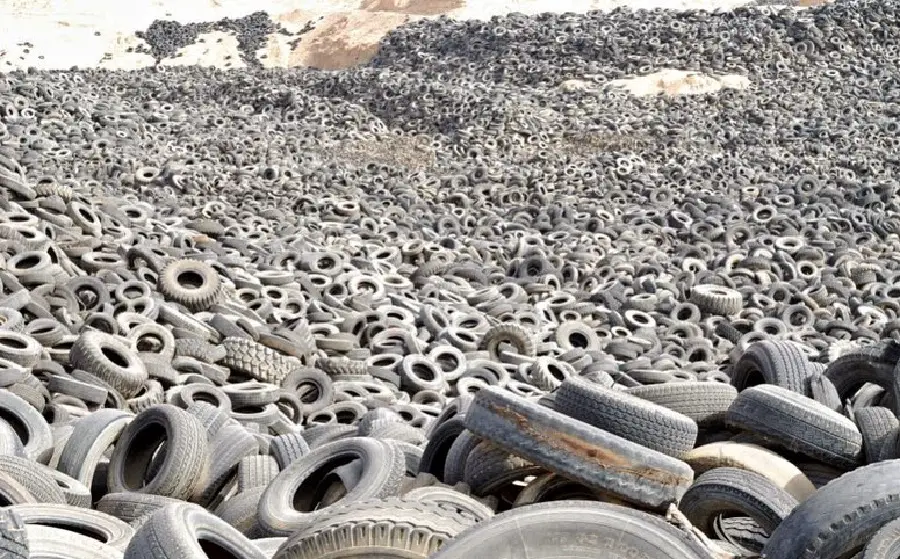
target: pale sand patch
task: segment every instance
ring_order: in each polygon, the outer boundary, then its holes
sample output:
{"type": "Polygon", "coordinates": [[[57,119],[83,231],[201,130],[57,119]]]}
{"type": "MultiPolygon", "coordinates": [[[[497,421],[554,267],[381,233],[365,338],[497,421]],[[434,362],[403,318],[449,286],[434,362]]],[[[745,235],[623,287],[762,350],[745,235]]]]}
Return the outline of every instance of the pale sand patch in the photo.
{"type": "Polygon", "coordinates": [[[219,31],[198,35],[196,42],[179,50],[176,56],[164,59],[159,64],[165,66],[221,66],[229,64],[228,68],[243,68],[247,65],[241,60],[237,37],[232,33],[219,31]]]}
{"type": "Polygon", "coordinates": [[[713,93],[725,89],[747,89],[751,85],[749,79],[743,76],[732,74],[717,76],[712,76],[701,73],[668,69],[648,75],[610,81],[606,86],[612,88],[621,88],[636,96],[646,96],[663,94],[669,96],[713,93]]]}

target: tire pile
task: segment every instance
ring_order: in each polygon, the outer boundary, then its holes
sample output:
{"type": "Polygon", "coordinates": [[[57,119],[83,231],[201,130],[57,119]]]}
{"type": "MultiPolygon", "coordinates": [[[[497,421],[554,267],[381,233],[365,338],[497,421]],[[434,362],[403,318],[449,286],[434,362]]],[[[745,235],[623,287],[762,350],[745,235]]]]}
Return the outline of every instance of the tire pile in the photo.
{"type": "Polygon", "coordinates": [[[0,556],[14,558],[544,558],[890,558],[900,545],[898,386],[900,355],[900,226],[896,188],[900,23],[897,3],[863,1],[803,10],[755,8],[726,13],[652,11],[505,17],[486,22],[420,21],[389,34],[371,65],[339,72],[159,68],[142,72],[16,72],[0,77],[0,556]],[[748,76],[753,88],[691,97],[634,98],[603,83],[668,67],[748,76]],[[571,79],[590,80],[595,88],[560,88],[571,79]]]}

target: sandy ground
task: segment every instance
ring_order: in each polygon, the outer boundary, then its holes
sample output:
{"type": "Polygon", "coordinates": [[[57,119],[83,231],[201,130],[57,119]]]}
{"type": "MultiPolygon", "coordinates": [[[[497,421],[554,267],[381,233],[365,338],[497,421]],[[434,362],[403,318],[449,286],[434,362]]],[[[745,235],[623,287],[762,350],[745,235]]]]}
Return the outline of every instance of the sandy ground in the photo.
{"type": "MultiPolygon", "coordinates": [[[[531,14],[542,12],[581,12],[627,6],[638,8],[656,7],[726,9],[745,4],[745,0],[539,0],[260,0],[0,0],[0,72],[18,68],[67,69],[73,66],[124,69],[144,67],[155,63],[150,56],[132,52],[142,41],[135,36],[136,31],[146,29],[155,19],[172,19],[183,23],[219,20],[224,17],[237,18],[263,9],[297,36],[274,34],[258,55],[265,66],[313,66],[325,69],[336,69],[367,61],[375,52],[384,34],[407,21],[444,14],[456,19],[484,19],[512,12],[531,14]],[[297,42],[300,32],[308,23],[313,27],[297,42]]],[[[161,64],[200,64],[224,67],[241,67],[233,38],[217,35],[183,49],[179,56],[165,61],[161,64]]]]}

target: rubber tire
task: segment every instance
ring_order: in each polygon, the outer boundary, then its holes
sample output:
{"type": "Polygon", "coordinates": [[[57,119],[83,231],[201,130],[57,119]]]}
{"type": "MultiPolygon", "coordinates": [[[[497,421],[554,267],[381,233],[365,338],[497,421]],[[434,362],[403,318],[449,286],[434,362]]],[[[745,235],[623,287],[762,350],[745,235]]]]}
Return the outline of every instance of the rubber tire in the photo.
{"type": "Polygon", "coordinates": [[[694,447],[698,432],[698,427],[695,421],[679,413],[644,399],[619,391],[607,388],[576,377],[565,380],[556,392],[555,409],[559,412],[648,448],[676,458],[684,455],[694,447]]]}
{"type": "Polygon", "coordinates": [[[268,455],[262,456],[247,456],[240,461],[237,472],[238,479],[237,484],[238,494],[250,489],[260,487],[264,488],[268,486],[281,471],[274,457],[268,455]]]}
{"type": "Polygon", "coordinates": [[[279,470],[284,470],[292,463],[310,452],[310,446],[304,438],[298,433],[291,433],[274,437],[270,442],[270,454],[276,461],[279,470]]]}
{"type": "MultiPolygon", "coordinates": [[[[859,348],[841,356],[829,364],[824,373],[833,383],[841,400],[850,399],[856,391],[866,383],[872,383],[877,384],[888,390],[894,391],[896,378],[895,368],[900,360],[900,343],[893,340],[885,340],[873,346],[859,348]]],[[[897,398],[895,393],[895,403],[900,403],[897,398]]]]}
{"type": "Polygon", "coordinates": [[[150,516],[154,512],[169,505],[180,503],[182,501],[157,495],[131,492],[125,493],[108,493],[99,500],[96,507],[98,511],[108,514],[128,524],[132,524],[139,519],[150,516]]]}
{"type": "Polygon", "coordinates": [[[837,412],[841,412],[843,408],[843,404],[834,385],[829,378],[822,374],[817,373],[811,376],[809,380],[809,393],[810,397],[829,408],[837,412]]]}
{"type": "Polygon", "coordinates": [[[482,440],[467,429],[464,429],[454,441],[449,450],[445,464],[443,482],[452,485],[461,482],[465,480],[465,470],[469,454],[482,440]]]}
{"type": "Polygon", "coordinates": [[[765,477],[778,487],[788,493],[798,501],[804,501],[816,492],[816,487],[797,466],[774,452],[757,445],[727,441],[722,441],[701,446],[693,450],[684,457],[684,461],[690,465],[698,476],[714,468],[729,467],[742,469],[765,477]]]}
{"type": "Polygon", "coordinates": [[[72,367],[83,370],[107,383],[120,393],[126,399],[135,397],[149,377],[145,366],[138,356],[137,352],[113,336],[98,331],[87,330],[82,332],[72,346],[69,357],[72,367]],[[105,355],[107,351],[112,351],[127,362],[127,366],[120,366],[105,355]]]}
{"type": "Polygon", "coordinates": [[[121,550],[106,545],[92,538],[66,530],[33,524],[25,526],[28,537],[31,557],[46,559],[122,559],[123,555],[121,550]]]}
{"type": "Polygon", "coordinates": [[[26,525],[36,524],[59,529],[75,534],[84,535],[121,551],[125,550],[135,531],[126,523],[108,514],[98,511],[61,504],[35,503],[33,504],[19,504],[11,507],[19,516],[26,525]]]}
{"type": "Polygon", "coordinates": [[[764,549],[763,557],[774,559],[836,559],[861,550],[882,526],[900,517],[900,493],[896,481],[900,476],[900,460],[890,460],[861,467],[834,480],[796,508],[774,531],[764,549]]]}
{"type": "Polygon", "coordinates": [[[893,443],[900,423],[892,411],[883,407],[869,407],[855,410],[854,419],[862,435],[863,441],[863,449],[866,463],[871,464],[880,460],[886,444],[893,443]]]}
{"type": "Polygon", "coordinates": [[[427,501],[420,502],[396,498],[356,502],[351,506],[337,508],[318,519],[307,528],[291,536],[275,553],[274,559],[345,559],[351,557],[377,557],[381,559],[427,559],[445,543],[475,524],[474,519],[452,512],[439,504],[427,501]]]}
{"type": "Polygon", "coordinates": [[[102,409],[84,417],[76,422],[71,434],[68,438],[59,457],[58,470],[70,476],[89,488],[92,483],[97,466],[110,446],[114,445],[125,428],[133,419],[133,414],[120,410],[102,409]]]}
{"type": "Polygon", "coordinates": [[[473,494],[483,496],[494,494],[505,488],[514,482],[521,481],[529,476],[543,474],[545,469],[530,462],[523,458],[511,454],[505,449],[489,441],[483,441],[472,449],[467,458],[464,481],[470,488],[473,494]]]}
{"type": "Polygon", "coordinates": [[[678,504],[679,508],[694,526],[710,536],[714,536],[713,523],[717,517],[724,514],[731,515],[735,513],[752,518],[767,532],[772,532],[790,513],[798,505],[798,501],[763,476],[745,470],[724,467],[712,469],[700,475],[678,504]]]}
{"type": "Polygon", "coordinates": [[[628,389],[627,393],[649,401],[679,413],[695,421],[700,425],[720,423],[724,421],[727,410],[737,395],[737,391],[733,386],[716,382],[675,382],[663,384],[639,386],[628,389]]]}
{"type": "Polygon", "coordinates": [[[440,424],[430,435],[424,450],[422,459],[419,466],[419,471],[432,474],[442,481],[444,481],[447,458],[453,444],[465,429],[464,416],[457,415],[440,424]]]}
{"type": "Polygon", "coordinates": [[[172,261],[159,273],[158,284],[159,291],[167,300],[177,302],[193,312],[204,311],[219,301],[223,295],[222,284],[218,272],[211,266],[205,262],[194,260],[185,259],[172,261]],[[188,273],[202,277],[202,284],[196,288],[186,288],[178,281],[179,275],[188,273]]]}
{"type": "Polygon", "coordinates": [[[280,472],[266,489],[258,510],[260,523],[272,535],[288,535],[307,526],[329,510],[331,506],[310,511],[299,511],[294,506],[294,498],[305,482],[311,481],[312,476],[325,470],[331,470],[356,460],[361,460],[363,469],[358,483],[352,488],[348,488],[346,495],[338,502],[345,505],[362,500],[394,496],[399,493],[405,470],[405,460],[402,451],[389,443],[369,438],[356,437],[334,442],[315,449],[280,472]]]}
{"type": "Polygon", "coordinates": [[[53,443],[52,433],[48,424],[44,417],[25,400],[9,391],[4,389],[0,389],[0,418],[11,426],[18,436],[24,447],[25,454],[29,459],[36,460],[48,451],[52,451],[53,443]]]}
{"type": "Polygon", "coordinates": [[[681,461],[642,446],[494,387],[487,387],[478,392],[466,416],[466,427],[475,434],[545,469],[571,478],[589,487],[605,490],[631,502],[655,509],[665,508],[670,503],[678,501],[693,481],[693,473],[688,465],[681,461]]]}
{"type": "Polygon", "coordinates": [[[29,559],[30,557],[27,533],[24,522],[10,507],[0,509],[0,557],[7,559],[29,559]]]}
{"type": "Polygon", "coordinates": [[[709,552],[700,546],[685,533],[660,519],[646,513],[613,504],[578,501],[556,501],[517,508],[498,515],[469,529],[455,538],[430,559],[471,559],[476,557],[546,559],[628,559],[634,557],[649,559],[709,559],[709,552]]]}
{"type": "Polygon", "coordinates": [[[196,505],[185,503],[169,506],[155,512],[136,532],[124,554],[124,559],[209,559],[209,555],[234,559],[265,559],[263,553],[247,538],[224,521],[196,505]]]}
{"type": "Polygon", "coordinates": [[[839,467],[850,469],[858,466],[862,453],[862,435],[852,421],[811,399],[786,389],[772,385],[759,385],[747,389],[740,393],[728,411],[728,420],[730,424],[752,432],[768,440],[779,444],[790,450],[839,467]]]}
{"type": "Polygon", "coordinates": [[[866,546],[861,559],[895,559],[900,556],[900,518],[886,524],[878,530],[866,546]]]}
{"type": "Polygon", "coordinates": [[[772,384],[800,394],[807,395],[809,380],[808,358],[804,352],[792,342],[784,341],[761,341],[753,344],[743,353],[735,364],[732,373],[732,383],[739,392],[759,384],[772,384]]]}
{"type": "Polygon", "coordinates": [[[475,522],[481,522],[494,516],[494,511],[478,500],[451,487],[441,486],[427,486],[412,489],[403,494],[402,498],[407,501],[426,502],[432,502],[449,509],[454,512],[470,518],[475,522]]]}
{"type": "Polygon", "coordinates": [[[159,404],[137,415],[123,430],[111,456],[108,477],[109,492],[128,492],[151,493],[183,500],[191,499],[199,487],[202,487],[209,473],[209,452],[206,431],[196,418],[180,408],[166,404],[159,404]],[[163,441],[167,447],[158,472],[146,484],[143,478],[151,462],[154,453],[163,441]]]}
{"type": "Polygon", "coordinates": [[[37,464],[25,458],[10,456],[1,456],[0,461],[0,474],[9,476],[30,494],[35,502],[65,504],[66,500],[62,489],[57,483],[50,468],[41,464],[37,464]]]}

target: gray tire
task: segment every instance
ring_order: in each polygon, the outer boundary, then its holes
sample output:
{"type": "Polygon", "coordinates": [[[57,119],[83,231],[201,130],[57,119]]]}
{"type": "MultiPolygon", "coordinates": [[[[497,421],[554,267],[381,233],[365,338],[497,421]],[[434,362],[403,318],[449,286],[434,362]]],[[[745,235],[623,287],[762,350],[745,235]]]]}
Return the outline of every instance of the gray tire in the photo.
{"type": "Polygon", "coordinates": [[[266,490],[259,507],[259,521],[272,535],[288,535],[307,526],[331,507],[319,508],[313,488],[322,488],[326,483],[338,481],[333,470],[354,460],[361,460],[363,469],[359,481],[353,488],[348,488],[345,496],[337,502],[347,504],[365,499],[390,497],[398,494],[405,470],[405,461],[402,451],[394,445],[373,439],[357,437],[331,443],[316,449],[290,465],[276,476],[266,490]]]}
{"type": "Polygon", "coordinates": [[[148,378],[147,370],[136,352],[113,336],[98,331],[89,330],[82,332],[71,348],[70,359],[73,368],[81,369],[97,377],[112,386],[125,398],[132,398],[139,392],[148,378]]]}
{"type": "Polygon", "coordinates": [[[258,456],[247,456],[240,461],[237,472],[238,480],[238,493],[246,491],[250,489],[259,487],[266,488],[280,471],[277,461],[271,456],[258,456]]]}
{"type": "Polygon", "coordinates": [[[143,493],[152,493],[184,500],[190,499],[198,488],[203,486],[208,474],[209,453],[205,429],[196,418],[179,408],[164,403],[153,407],[138,415],[124,429],[110,459],[108,486],[111,492],[133,491],[143,493]],[[164,442],[166,451],[158,470],[150,479],[146,479],[155,453],[164,442]]]}
{"type": "Polygon", "coordinates": [[[588,486],[609,492],[623,499],[651,508],[662,508],[680,498],[693,481],[693,473],[688,465],[681,461],[631,442],[623,438],[543,407],[494,387],[479,390],[466,416],[466,427],[474,433],[546,469],[571,478],[588,486]]]}
{"type": "Polygon", "coordinates": [[[0,555],[6,559],[30,559],[29,549],[27,533],[24,522],[11,508],[0,509],[0,555]]]}
{"type": "Polygon", "coordinates": [[[861,467],[834,480],[796,508],[774,531],[764,549],[763,556],[772,559],[834,559],[849,557],[862,550],[880,528],[900,516],[900,492],[895,481],[900,475],[900,460],[890,460],[861,467]]]}
{"type": "Polygon", "coordinates": [[[857,410],[854,415],[855,421],[861,433],[863,441],[863,449],[866,462],[870,464],[879,461],[885,449],[885,445],[894,443],[900,422],[891,410],[881,407],[868,407],[857,410]]]}
{"type": "Polygon", "coordinates": [[[695,421],[677,412],[636,396],[604,387],[576,377],[565,380],[556,392],[555,406],[557,411],[655,451],[678,458],[691,450],[696,442],[698,427],[695,421]]]}
{"type": "Polygon", "coordinates": [[[895,559],[900,556],[900,518],[886,524],[880,529],[875,534],[866,546],[861,559],[895,559]]]}
{"type": "Polygon", "coordinates": [[[112,516],[102,512],[60,504],[35,503],[14,505],[12,508],[26,525],[40,525],[60,529],[73,534],[81,534],[92,538],[108,546],[124,551],[134,534],[134,530],[126,523],[112,516]]]}
{"type": "Polygon", "coordinates": [[[809,373],[807,356],[795,343],[786,341],[762,341],[753,344],[744,352],[735,364],[732,374],[732,383],[739,391],[761,384],[772,384],[802,394],[807,394],[809,373]]]}
{"type": "Polygon", "coordinates": [[[699,424],[714,423],[724,421],[725,414],[737,395],[736,389],[730,385],[714,382],[678,382],[672,383],[640,386],[627,389],[628,393],[679,413],[693,420],[699,424]]]}
{"type": "Polygon", "coordinates": [[[224,521],[196,505],[184,503],[166,507],[154,513],[136,532],[124,554],[124,559],[207,559],[211,557],[227,557],[233,559],[266,559],[261,551],[248,539],[224,521]]]}
{"type": "Polygon", "coordinates": [[[110,515],[130,525],[140,518],[147,517],[156,511],[169,505],[180,503],[175,499],[156,495],[130,492],[124,493],[109,493],[103,496],[97,503],[97,510],[110,515]]]}
{"type": "Polygon", "coordinates": [[[18,436],[24,447],[24,451],[27,457],[36,461],[40,456],[52,449],[53,443],[52,433],[47,422],[41,414],[22,398],[4,389],[0,391],[0,419],[8,423],[18,436]]]}
{"type": "Polygon", "coordinates": [[[769,441],[777,443],[790,450],[839,467],[852,468],[858,465],[862,450],[862,436],[852,421],[811,399],[781,387],[772,385],[762,385],[749,388],[740,393],[728,411],[728,423],[752,432],[769,441]]]}
{"type": "Polygon", "coordinates": [[[577,559],[624,559],[634,557],[650,559],[708,559],[709,553],[686,534],[673,526],[649,514],[616,505],[581,501],[560,501],[517,508],[478,524],[455,538],[430,559],[470,559],[474,557],[527,557],[531,559],[556,559],[562,557],[577,559]]]}
{"type": "Polygon", "coordinates": [[[472,449],[480,443],[481,439],[465,428],[454,441],[449,450],[445,464],[443,481],[449,485],[453,485],[465,480],[465,470],[468,457],[472,449]]]}
{"type": "Polygon", "coordinates": [[[121,550],[104,544],[92,538],[66,530],[39,525],[26,525],[30,551],[30,557],[36,559],[122,559],[123,555],[121,550]]]}
{"type": "Polygon", "coordinates": [[[703,531],[709,536],[714,536],[713,523],[721,515],[732,516],[736,514],[752,518],[767,532],[772,532],[797,505],[797,500],[775,485],[762,475],[735,468],[716,468],[702,474],[698,477],[679,503],[679,508],[695,527],[703,531]]]}
{"type": "Polygon", "coordinates": [[[74,425],[73,431],[66,441],[59,458],[58,469],[90,488],[96,469],[104,454],[109,447],[115,444],[124,429],[133,419],[133,414],[121,410],[103,409],[95,412],[77,421],[74,425]]]}

